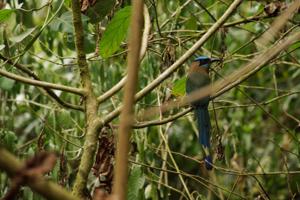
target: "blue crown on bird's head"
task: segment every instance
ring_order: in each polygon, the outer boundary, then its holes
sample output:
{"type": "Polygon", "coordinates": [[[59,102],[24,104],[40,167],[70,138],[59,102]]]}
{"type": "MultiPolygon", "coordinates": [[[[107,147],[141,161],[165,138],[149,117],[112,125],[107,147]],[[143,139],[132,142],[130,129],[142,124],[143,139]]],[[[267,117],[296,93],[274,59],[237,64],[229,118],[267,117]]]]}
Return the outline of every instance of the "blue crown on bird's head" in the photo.
{"type": "Polygon", "coordinates": [[[210,64],[217,61],[220,61],[220,59],[216,58],[210,58],[206,56],[198,56],[195,60],[194,58],[194,62],[199,62],[199,66],[205,67],[209,68],[210,64]]]}
{"type": "Polygon", "coordinates": [[[206,60],[210,60],[210,58],[206,56],[199,56],[193,61],[201,61],[206,60]]]}

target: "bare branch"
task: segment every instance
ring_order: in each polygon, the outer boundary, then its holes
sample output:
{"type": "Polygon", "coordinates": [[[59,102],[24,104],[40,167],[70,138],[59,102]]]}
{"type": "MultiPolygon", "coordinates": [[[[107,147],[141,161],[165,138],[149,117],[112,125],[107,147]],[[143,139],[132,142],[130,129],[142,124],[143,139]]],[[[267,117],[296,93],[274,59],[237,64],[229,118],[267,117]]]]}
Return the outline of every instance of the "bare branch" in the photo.
{"type": "Polygon", "coordinates": [[[287,20],[291,18],[299,8],[300,6],[300,1],[298,0],[294,1],[280,16],[275,19],[270,29],[263,34],[257,41],[257,45],[263,49],[267,47],[272,40],[274,39],[277,34],[279,30],[281,30],[283,26],[285,26],[287,20]]]}
{"type": "MultiPolygon", "coordinates": [[[[137,101],[150,92],[166,79],[173,73],[190,57],[212,36],[225,22],[231,15],[239,5],[241,2],[241,0],[235,0],[222,16],[205,34],[187,51],[172,65],[159,76],[149,84],[146,87],[136,94],[135,99],[137,101]]],[[[120,114],[122,107],[123,106],[120,106],[108,115],[106,117],[101,123],[105,124],[112,120],[120,114]]]]}
{"type": "Polygon", "coordinates": [[[86,92],[84,97],[86,128],[85,133],[86,131],[85,139],[83,147],[83,154],[82,154],[78,172],[76,176],[75,182],[73,186],[73,194],[78,197],[85,198],[86,196],[85,190],[87,183],[89,174],[93,165],[94,157],[96,150],[99,132],[98,127],[100,119],[97,114],[97,110],[98,106],[96,97],[93,90],[92,83],[84,49],[84,30],[81,18],[80,1],[78,0],[72,0],[73,24],[75,32],[75,42],[77,57],[77,62],[80,73],[81,82],[86,92]]]}
{"type": "MultiPolygon", "coordinates": [[[[151,22],[149,13],[148,9],[146,5],[144,5],[144,30],[142,40],[142,44],[140,52],[140,60],[144,60],[143,59],[146,53],[148,44],[148,40],[151,28],[151,22]]],[[[128,76],[125,76],[114,86],[109,90],[97,98],[97,100],[99,104],[105,101],[118,92],[122,89],[125,84],[127,77],[128,76]]]]}
{"type": "MultiPolygon", "coordinates": [[[[173,102],[175,101],[165,103],[161,108],[152,108],[145,111],[142,115],[148,117],[154,114],[159,113],[159,111],[163,110],[163,112],[182,106],[184,106],[190,103],[205,97],[209,95],[212,99],[218,97],[247,79],[261,69],[271,60],[282,51],[292,44],[300,39],[300,33],[298,32],[287,38],[278,43],[263,53],[252,59],[252,61],[235,72],[228,76],[224,79],[217,82],[212,86],[208,86],[201,89],[195,92],[188,96],[184,97],[179,101],[173,102]]],[[[296,139],[294,135],[290,134],[289,130],[285,129],[291,136],[292,138],[296,139]]]]}
{"type": "Polygon", "coordinates": [[[8,72],[4,70],[0,69],[0,75],[4,76],[11,79],[21,82],[31,85],[46,88],[50,88],[68,92],[80,95],[84,95],[85,91],[85,90],[67,86],[51,83],[42,81],[34,80],[28,78],[22,77],[24,76],[17,75],[13,73],[8,72]]]}
{"type": "MultiPolygon", "coordinates": [[[[37,176],[25,183],[33,190],[46,198],[50,200],[64,199],[65,200],[79,200],[79,199],[73,196],[67,191],[60,186],[56,184],[46,180],[43,176],[37,176]]],[[[14,156],[2,147],[0,147],[0,169],[6,172],[12,177],[22,170],[25,164],[20,161],[14,156]]]]}
{"type": "MultiPolygon", "coordinates": [[[[74,105],[64,101],[57,96],[51,89],[47,88],[41,88],[41,89],[57,102],[60,105],[66,108],[69,108],[77,110],[83,111],[83,107],[81,106],[74,105]]],[[[11,65],[15,67],[25,73],[29,76],[30,76],[36,80],[41,81],[41,79],[32,71],[26,67],[21,64],[17,63],[16,63],[0,54],[0,59],[1,59],[5,62],[6,62],[11,65]]]]}
{"type": "Polygon", "coordinates": [[[124,108],[121,114],[120,122],[120,126],[118,130],[117,148],[116,157],[116,163],[115,178],[113,190],[113,194],[120,200],[125,200],[127,195],[128,168],[128,164],[129,142],[134,116],[134,109],[135,95],[137,86],[138,78],[139,67],[140,57],[140,51],[142,39],[143,15],[143,8],[144,4],[142,0],[132,0],[132,6],[133,4],[130,30],[129,45],[128,62],[127,67],[128,79],[125,86],[125,90],[123,102],[124,102],[124,108]]]}

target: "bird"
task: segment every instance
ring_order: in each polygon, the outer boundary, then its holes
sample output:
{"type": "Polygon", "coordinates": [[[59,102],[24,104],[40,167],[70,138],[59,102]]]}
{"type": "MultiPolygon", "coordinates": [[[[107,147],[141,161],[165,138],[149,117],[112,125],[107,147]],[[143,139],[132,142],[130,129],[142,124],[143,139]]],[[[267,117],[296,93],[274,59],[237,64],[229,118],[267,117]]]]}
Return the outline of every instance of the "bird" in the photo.
{"type": "MultiPolygon", "coordinates": [[[[199,139],[199,143],[203,146],[205,156],[204,157],[205,166],[207,170],[212,170],[213,166],[212,165],[212,158],[210,152],[210,128],[211,130],[210,118],[208,110],[209,101],[211,97],[207,96],[199,100],[192,102],[191,104],[194,109],[195,116],[197,123],[199,139]]],[[[209,71],[210,65],[214,62],[221,60],[217,58],[210,58],[206,56],[199,56],[193,61],[189,69],[186,82],[186,91],[187,95],[191,94],[191,93],[200,89],[210,84],[209,71]]]]}

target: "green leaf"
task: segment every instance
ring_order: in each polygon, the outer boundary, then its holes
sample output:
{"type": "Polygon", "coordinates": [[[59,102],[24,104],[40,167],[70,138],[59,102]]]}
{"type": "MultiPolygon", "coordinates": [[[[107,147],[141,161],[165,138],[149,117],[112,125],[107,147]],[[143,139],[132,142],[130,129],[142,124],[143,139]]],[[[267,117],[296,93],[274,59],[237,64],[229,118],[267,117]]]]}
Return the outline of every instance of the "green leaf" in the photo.
{"type": "MultiPolygon", "coordinates": [[[[72,12],[68,11],[66,12],[64,12],[60,17],[56,18],[51,22],[49,26],[53,31],[57,31],[67,33],[73,33],[73,19],[72,12]]],[[[84,22],[88,21],[88,17],[82,15],[82,21],[84,22]]]]}
{"type": "Polygon", "coordinates": [[[71,117],[71,113],[68,111],[65,110],[61,111],[59,115],[57,117],[57,121],[59,121],[60,122],[62,127],[67,127],[72,126],[72,121],[69,119],[73,118],[71,117]]]}
{"type": "Polygon", "coordinates": [[[18,43],[22,41],[30,35],[36,28],[31,28],[29,29],[17,36],[16,36],[9,38],[11,41],[18,43]]]}
{"type": "Polygon", "coordinates": [[[13,87],[15,83],[15,81],[11,79],[4,77],[0,77],[0,88],[4,89],[5,90],[11,90],[13,87]]]}
{"type": "Polygon", "coordinates": [[[66,7],[71,7],[71,2],[72,4],[71,0],[65,0],[64,3],[66,7]]]}
{"type": "Polygon", "coordinates": [[[115,4],[115,0],[98,0],[96,4],[89,7],[86,13],[86,14],[89,18],[89,20],[91,23],[95,23],[99,22],[111,11],[115,4]]]}
{"type": "Polygon", "coordinates": [[[230,162],[232,154],[231,152],[232,148],[231,150],[231,144],[227,144],[226,146],[225,144],[225,161],[227,166],[230,166],[230,162]]]}
{"type": "Polygon", "coordinates": [[[16,146],[18,140],[16,139],[18,139],[14,132],[13,132],[6,130],[2,130],[4,129],[0,130],[0,146],[2,145],[6,148],[11,152],[13,152],[15,150],[15,146],[16,146]]]}
{"type": "Polygon", "coordinates": [[[72,12],[68,11],[64,13],[58,18],[55,18],[50,24],[51,29],[54,31],[59,31],[69,33],[73,33],[72,14],[72,12]]]}
{"type": "Polygon", "coordinates": [[[0,10],[0,23],[4,22],[5,21],[10,17],[13,12],[15,12],[15,9],[2,9],[4,10],[0,10]]]}
{"type": "Polygon", "coordinates": [[[119,48],[122,41],[126,38],[128,30],[130,20],[131,12],[131,6],[128,6],[118,11],[112,20],[108,25],[106,29],[100,42],[99,48],[100,50],[100,54],[103,58],[107,58],[117,51],[119,48]]]}
{"type": "Polygon", "coordinates": [[[197,20],[194,16],[190,16],[186,22],[185,21],[185,26],[187,30],[196,30],[197,28],[197,20]]]}
{"type": "Polygon", "coordinates": [[[145,191],[145,195],[146,199],[157,200],[158,200],[158,197],[157,188],[155,184],[149,184],[148,186],[147,184],[145,191]]]}
{"type": "Polygon", "coordinates": [[[0,46],[0,51],[4,49],[6,47],[4,46],[6,45],[2,44],[0,46]]]}
{"type": "Polygon", "coordinates": [[[127,199],[130,200],[134,200],[139,199],[140,191],[141,188],[143,188],[145,181],[145,177],[144,177],[142,172],[141,167],[135,167],[131,169],[128,185],[128,190],[127,199]]]}
{"type": "Polygon", "coordinates": [[[172,90],[172,94],[176,96],[184,96],[186,92],[186,77],[184,77],[180,79],[175,82],[173,87],[172,90]]]}
{"type": "Polygon", "coordinates": [[[300,41],[298,41],[288,47],[289,52],[290,51],[293,51],[299,48],[300,48],[300,41]]]}

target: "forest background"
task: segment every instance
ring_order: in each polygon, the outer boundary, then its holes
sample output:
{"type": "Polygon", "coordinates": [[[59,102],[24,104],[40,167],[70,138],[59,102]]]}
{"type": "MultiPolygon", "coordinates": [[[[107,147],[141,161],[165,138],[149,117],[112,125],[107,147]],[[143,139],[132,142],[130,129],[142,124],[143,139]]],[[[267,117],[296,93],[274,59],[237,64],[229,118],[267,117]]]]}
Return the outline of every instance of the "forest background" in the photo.
{"type": "Polygon", "coordinates": [[[300,194],[299,146],[300,114],[300,30],[299,0],[294,1],[188,0],[157,1],[101,0],[30,1],[0,1],[0,170],[0,196],[7,199],[12,196],[21,199],[70,199],[82,198],[102,199],[113,190],[124,198],[137,199],[298,199],[300,194]],[[208,172],[202,163],[203,152],[199,144],[193,111],[188,105],[191,100],[201,98],[207,94],[211,96],[210,110],[212,129],[212,149],[214,160],[214,169],[208,172]],[[185,82],[189,66],[197,54],[222,59],[209,71],[213,86],[204,89],[191,98],[185,96],[185,82]],[[121,115],[122,105],[126,105],[121,115]],[[133,101],[135,88],[137,92],[133,101]],[[131,115],[133,108],[135,116],[131,115]]]}

